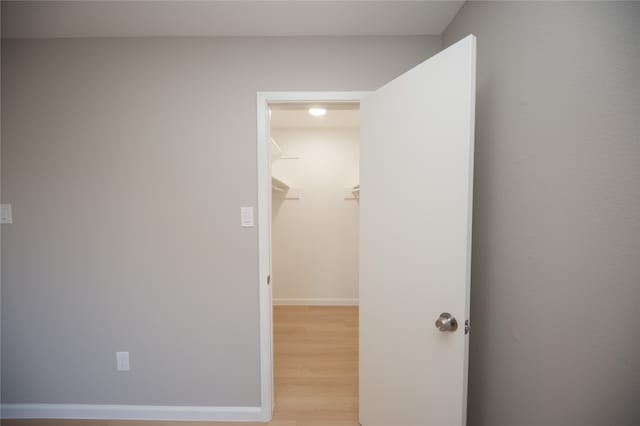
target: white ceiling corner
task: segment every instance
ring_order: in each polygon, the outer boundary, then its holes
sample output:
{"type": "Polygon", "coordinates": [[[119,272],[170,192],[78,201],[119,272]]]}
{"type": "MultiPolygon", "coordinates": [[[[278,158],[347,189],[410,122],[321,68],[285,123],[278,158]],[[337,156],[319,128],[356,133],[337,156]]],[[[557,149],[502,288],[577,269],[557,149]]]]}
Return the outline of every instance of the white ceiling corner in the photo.
{"type": "Polygon", "coordinates": [[[312,0],[282,1],[193,1],[189,0],[169,1],[112,1],[98,0],[76,1],[2,1],[2,38],[135,37],[174,36],[378,36],[441,35],[465,1],[426,1],[422,0],[406,1],[361,0],[323,1],[312,0]]]}

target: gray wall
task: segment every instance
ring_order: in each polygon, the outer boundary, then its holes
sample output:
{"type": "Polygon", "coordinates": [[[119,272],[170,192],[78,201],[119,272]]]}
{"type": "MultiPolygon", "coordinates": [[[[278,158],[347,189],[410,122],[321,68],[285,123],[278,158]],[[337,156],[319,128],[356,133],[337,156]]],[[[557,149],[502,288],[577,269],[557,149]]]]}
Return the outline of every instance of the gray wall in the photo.
{"type": "Polygon", "coordinates": [[[257,229],[239,227],[239,206],[257,205],[256,146],[256,90],[372,90],[437,52],[441,46],[441,37],[388,37],[384,38],[174,39],[123,39],[2,41],[2,202],[13,203],[14,224],[2,226],[2,400],[6,403],[106,403],[233,406],[259,405],[258,266],[257,229]],[[131,351],[131,373],[115,372],[115,351],[131,351]]]}
{"type": "Polygon", "coordinates": [[[467,2],[444,34],[445,47],[472,32],[478,37],[478,76],[472,290],[472,319],[469,412],[469,426],[534,426],[640,425],[640,73],[640,3],[546,3],[467,2]]]}

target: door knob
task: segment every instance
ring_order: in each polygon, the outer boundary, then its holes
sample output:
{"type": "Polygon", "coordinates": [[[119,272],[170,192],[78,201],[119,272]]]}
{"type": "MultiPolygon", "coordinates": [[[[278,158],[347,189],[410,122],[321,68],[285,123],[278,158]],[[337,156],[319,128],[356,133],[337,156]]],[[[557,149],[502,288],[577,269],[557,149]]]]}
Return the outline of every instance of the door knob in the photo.
{"type": "Polygon", "coordinates": [[[458,324],[456,319],[448,312],[443,312],[440,316],[435,323],[436,327],[442,332],[453,332],[457,330],[458,324]]]}

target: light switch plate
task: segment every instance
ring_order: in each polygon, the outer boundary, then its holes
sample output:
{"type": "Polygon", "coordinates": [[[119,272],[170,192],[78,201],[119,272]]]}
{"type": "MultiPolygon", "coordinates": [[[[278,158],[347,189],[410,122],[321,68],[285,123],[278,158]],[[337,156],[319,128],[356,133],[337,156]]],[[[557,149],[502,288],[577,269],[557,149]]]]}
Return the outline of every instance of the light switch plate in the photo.
{"type": "Polygon", "coordinates": [[[3,224],[11,224],[12,222],[12,211],[11,204],[0,204],[0,223],[3,224]]]}
{"type": "Polygon", "coordinates": [[[241,207],[241,227],[253,227],[254,225],[254,220],[253,207],[241,207]]]}
{"type": "Polygon", "coordinates": [[[129,371],[130,369],[130,365],[129,352],[116,352],[116,356],[117,368],[118,371],[129,371]]]}

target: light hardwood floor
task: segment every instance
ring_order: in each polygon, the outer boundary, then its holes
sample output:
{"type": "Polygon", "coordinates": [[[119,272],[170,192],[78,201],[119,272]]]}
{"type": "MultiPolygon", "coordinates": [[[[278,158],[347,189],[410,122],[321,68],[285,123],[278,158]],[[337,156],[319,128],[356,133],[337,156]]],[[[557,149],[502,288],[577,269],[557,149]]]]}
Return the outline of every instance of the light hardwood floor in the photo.
{"type": "Polygon", "coordinates": [[[358,307],[275,306],[274,311],[274,375],[276,406],[273,420],[269,423],[169,422],[70,420],[3,420],[1,426],[221,426],[358,426],[358,307]]]}

